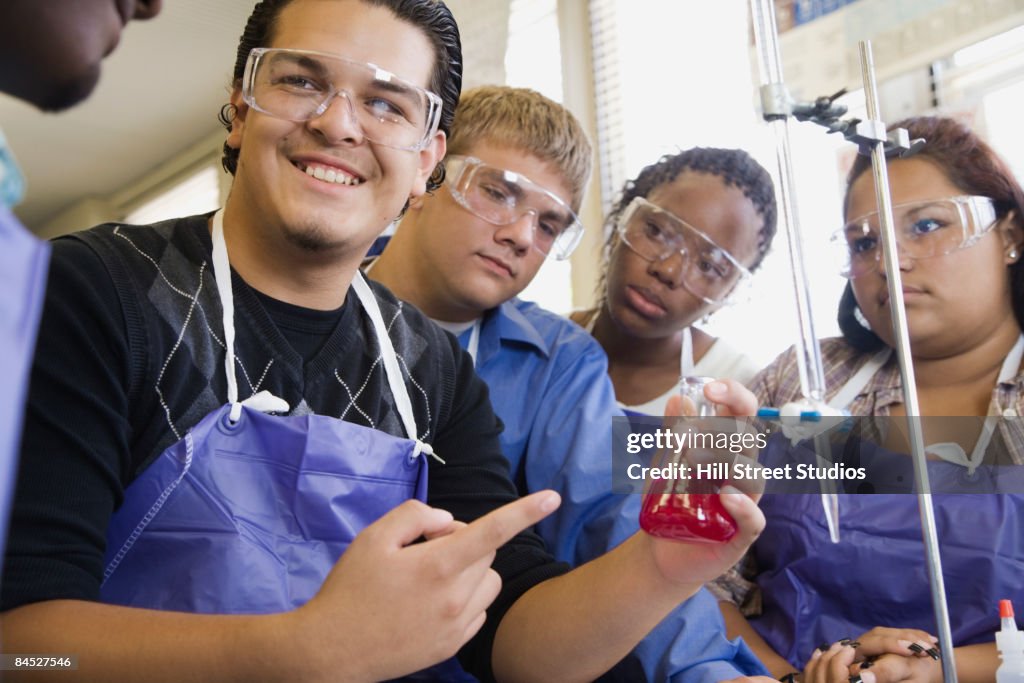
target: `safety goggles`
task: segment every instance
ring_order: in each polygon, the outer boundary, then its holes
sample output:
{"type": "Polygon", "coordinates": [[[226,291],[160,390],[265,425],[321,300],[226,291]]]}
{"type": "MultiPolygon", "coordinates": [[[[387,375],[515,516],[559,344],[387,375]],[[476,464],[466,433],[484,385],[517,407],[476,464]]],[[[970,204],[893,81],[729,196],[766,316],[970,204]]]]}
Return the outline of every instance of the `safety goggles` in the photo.
{"type": "Polygon", "coordinates": [[[329,53],[283,48],[254,48],[249,54],[242,81],[242,97],[253,109],[274,117],[299,122],[313,119],[324,114],[337,97],[343,100],[366,140],[397,149],[415,151],[423,149],[437,132],[443,103],[436,94],[406,81],[375,65],[351,60],[329,53]]]}
{"type": "MultiPolygon", "coordinates": [[[[945,255],[974,245],[993,228],[997,220],[995,206],[990,198],[978,196],[958,196],[900,204],[892,208],[899,252],[904,257],[915,260],[945,255]]],[[[833,234],[832,239],[842,264],[840,272],[843,277],[853,279],[875,271],[881,259],[882,242],[879,230],[880,223],[877,211],[848,222],[845,227],[833,234]]]]}
{"type": "Polygon", "coordinates": [[[568,258],[582,237],[583,227],[574,211],[558,196],[520,174],[490,166],[475,157],[450,156],[445,160],[449,174],[446,185],[453,198],[463,207],[483,220],[498,226],[513,224],[529,213],[533,218],[532,247],[544,255],[553,254],[558,261],[568,258]]]}
{"type": "Polygon", "coordinates": [[[623,212],[618,222],[618,233],[623,243],[636,254],[648,262],[659,262],[681,254],[681,282],[687,291],[709,304],[729,303],[742,297],[751,277],[751,272],[726,250],[719,246],[702,232],[671,213],[640,197],[635,197],[623,212]]]}

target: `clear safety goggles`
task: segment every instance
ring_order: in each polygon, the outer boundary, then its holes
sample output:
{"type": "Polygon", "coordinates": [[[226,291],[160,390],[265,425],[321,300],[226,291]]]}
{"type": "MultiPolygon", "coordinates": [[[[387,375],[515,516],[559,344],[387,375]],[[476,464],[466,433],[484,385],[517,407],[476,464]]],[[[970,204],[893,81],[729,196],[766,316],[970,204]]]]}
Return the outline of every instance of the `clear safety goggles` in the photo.
{"type": "Polygon", "coordinates": [[[249,54],[242,81],[242,97],[250,107],[273,117],[300,122],[322,116],[337,98],[343,99],[365,138],[372,142],[397,149],[415,151],[423,149],[437,132],[443,103],[436,94],[406,81],[373,64],[354,61],[330,53],[284,48],[253,48],[249,54]]]}
{"type": "MultiPolygon", "coordinates": [[[[904,257],[915,260],[945,255],[957,250],[971,247],[993,228],[997,220],[995,206],[990,198],[978,196],[958,196],[901,204],[892,207],[899,252],[904,257]]],[[[881,259],[882,242],[879,230],[880,220],[876,211],[849,222],[832,236],[832,242],[838,252],[842,264],[840,272],[843,277],[853,279],[875,271],[881,259]]]]}
{"type": "Polygon", "coordinates": [[[449,175],[445,184],[453,198],[462,206],[475,215],[494,225],[510,225],[530,213],[533,217],[532,247],[544,255],[553,254],[558,261],[569,257],[582,237],[583,227],[574,211],[558,196],[520,174],[487,165],[475,157],[450,156],[445,160],[449,175]]]}
{"type": "Polygon", "coordinates": [[[631,201],[618,220],[618,232],[623,243],[640,257],[649,262],[659,262],[681,254],[681,282],[690,293],[710,304],[728,303],[742,298],[751,278],[751,272],[726,250],[719,246],[702,232],[671,213],[639,196],[631,201]]]}

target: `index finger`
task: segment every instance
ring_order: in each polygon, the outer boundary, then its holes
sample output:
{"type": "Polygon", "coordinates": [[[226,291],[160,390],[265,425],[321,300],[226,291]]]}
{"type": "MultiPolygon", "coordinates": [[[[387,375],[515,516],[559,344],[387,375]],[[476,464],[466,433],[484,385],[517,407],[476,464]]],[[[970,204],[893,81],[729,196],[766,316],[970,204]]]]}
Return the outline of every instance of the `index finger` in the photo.
{"type": "Polygon", "coordinates": [[[554,491],[547,490],[535,493],[503,506],[459,529],[445,538],[440,540],[450,546],[448,550],[451,561],[458,565],[467,565],[494,551],[523,530],[534,525],[556,509],[560,503],[560,496],[554,491]]]}

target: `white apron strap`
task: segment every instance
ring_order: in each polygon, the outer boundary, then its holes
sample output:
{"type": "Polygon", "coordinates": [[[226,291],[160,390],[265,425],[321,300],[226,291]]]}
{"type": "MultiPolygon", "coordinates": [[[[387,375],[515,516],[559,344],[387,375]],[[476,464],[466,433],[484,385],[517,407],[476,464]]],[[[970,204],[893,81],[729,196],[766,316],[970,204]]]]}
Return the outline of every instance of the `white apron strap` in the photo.
{"type": "Polygon", "coordinates": [[[855,373],[839,390],[827,404],[838,410],[847,410],[852,402],[868,384],[877,371],[886,364],[891,354],[891,349],[886,348],[878,352],[859,368],[855,373]]]}
{"type": "Polygon", "coordinates": [[[688,326],[682,330],[682,334],[680,358],[680,373],[681,377],[686,377],[695,375],[695,367],[693,351],[693,345],[691,328],[688,326]]]}
{"type": "MultiPolygon", "coordinates": [[[[1005,359],[997,380],[999,384],[1008,383],[1012,381],[1017,375],[1020,369],[1021,363],[1024,358],[1024,333],[1017,340],[1014,346],[1005,359]]],[[[1006,407],[1000,406],[999,411],[1003,417],[1018,417],[1015,407],[1010,406],[1006,407]]]]}
{"type": "Polygon", "coordinates": [[[228,389],[228,400],[232,406],[229,416],[231,423],[237,422],[241,415],[242,405],[264,412],[287,413],[290,409],[288,403],[265,390],[258,392],[242,402],[238,402],[238,385],[236,376],[234,347],[235,337],[233,294],[230,265],[223,230],[223,209],[216,211],[213,217],[212,252],[214,276],[222,308],[222,322],[224,331],[226,352],[225,367],[228,389]]]}
{"type": "Polygon", "coordinates": [[[416,453],[424,453],[433,457],[443,464],[443,460],[434,453],[431,446],[419,440],[410,398],[388,331],[375,296],[361,273],[357,270],[351,284],[357,297],[371,319],[381,350],[386,377],[408,438],[416,442],[416,453]]]}
{"type": "MultiPolygon", "coordinates": [[[[213,270],[218,292],[222,307],[222,319],[226,351],[225,366],[227,379],[228,401],[234,405],[238,403],[238,388],[235,367],[234,345],[235,339],[233,292],[229,260],[223,230],[223,209],[216,211],[213,217],[212,246],[213,270]]],[[[233,410],[232,419],[237,420],[233,410]]]]}
{"type": "MultiPolygon", "coordinates": [[[[949,442],[944,442],[928,446],[927,450],[947,461],[967,467],[968,474],[972,475],[983,460],[986,451],[998,423],[998,417],[1016,417],[1016,410],[1012,408],[1007,408],[1001,411],[998,406],[990,406],[990,416],[985,419],[981,432],[969,459],[960,444],[949,442]]],[[[1003,362],[997,381],[998,384],[1009,382],[1017,375],[1024,353],[1024,335],[1021,335],[1003,362]]]]}

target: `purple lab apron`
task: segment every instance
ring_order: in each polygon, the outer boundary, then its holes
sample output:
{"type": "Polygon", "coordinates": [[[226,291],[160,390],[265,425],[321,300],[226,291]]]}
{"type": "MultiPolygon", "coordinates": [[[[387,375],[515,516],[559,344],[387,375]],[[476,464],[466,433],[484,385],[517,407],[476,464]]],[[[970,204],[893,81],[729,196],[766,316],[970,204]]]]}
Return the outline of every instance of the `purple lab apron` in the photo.
{"type": "MultiPolygon", "coordinates": [[[[758,569],[758,583],[764,599],[763,615],[750,622],[772,647],[796,667],[802,668],[818,644],[857,636],[876,626],[917,628],[936,634],[916,495],[903,494],[838,494],[842,531],[840,543],[831,542],[818,494],[767,494],[760,502],[768,523],[753,549],[758,569]]],[[[932,494],[954,646],[990,641],[999,625],[997,600],[1005,598],[1024,605],[1024,496],[1017,494],[932,494]]],[[[929,461],[929,474],[934,488],[938,489],[966,475],[962,467],[946,462],[929,461]]],[[[914,481],[908,456],[903,482],[914,481]]],[[[783,464],[769,455],[768,466],[783,464]]],[[[975,476],[985,477],[984,469],[975,476]]]]}
{"type": "Polygon", "coordinates": [[[231,423],[229,404],[206,416],[180,441],[166,450],[126,491],[125,500],[108,527],[105,577],[100,596],[106,603],[199,613],[260,614],[286,611],[302,605],[315,595],[332,567],[358,533],[394,507],[411,498],[426,501],[426,463],[415,451],[415,442],[326,416],[279,417],[244,408],[237,422],[231,423]]]}
{"type": "Polygon", "coordinates": [[[0,292],[4,292],[0,299],[0,371],[2,394],[0,398],[0,561],[3,557],[9,511],[14,491],[25,403],[37,331],[43,304],[51,245],[32,236],[8,209],[0,205],[0,292]]]}
{"type": "Polygon", "coordinates": [[[126,489],[125,500],[109,524],[102,601],[114,604],[200,613],[257,614],[280,612],[298,607],[314,596],[334,564],[359,532],[394,507],[411,498],[426,501],[427,467],[423,453],[432,453],[429,447],[415,440],[416,429],[406,388],[377,303],[365,281],[357,274],[352,287],[370,317],[382,349],[386,374],[409,438],[400,438],[324,415],[270,416],[259,410],[288,411],[288,405],[264,392],[239,404],[234,373],[234,331],[230,273],[219,211],[214,218],[214,271],[224,311],[229,403],[206,416],[180,441],[166,450],[126,489]]]}
{"type": "MultiPolygon", "coordinates": [[[[819,644],[857,636],[876,626],[916,628],[936,634],[917,497],[908,493],[914,480],[911,459],[864,443],[858,455],[871,480],[891,493],[838,495],[842,531],[840,543],[831,542],[819,494],[765,494],[760,503],[768,524],[753,548],[764,605],[763,614],[749,622],[770,645],[796,667],[801,669],[819,644]]],[[[1020,468],[981,468],[970,474],[963,465],[942,461],[928,461],[932,491],[967,491],[932,495],[954,647],[990,641],[999,625],[998,600],[1005,598],[1024,605],[1024,497],[1018,493],[969,493],[974,491],[1008,490],[1023,491],[1020,468]],[[1000,483],[992,484],[993,472],[1000,483]]],[[[760,461],[773,468],[795,460],[787,441],[772,438],[760,461]]],[[[1014,374],[1021,358],[1008,363],[1014,374]]],[[[999,381],[1010,372],[1005,367],[999,381]]]]}

